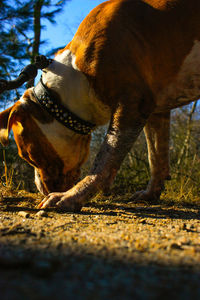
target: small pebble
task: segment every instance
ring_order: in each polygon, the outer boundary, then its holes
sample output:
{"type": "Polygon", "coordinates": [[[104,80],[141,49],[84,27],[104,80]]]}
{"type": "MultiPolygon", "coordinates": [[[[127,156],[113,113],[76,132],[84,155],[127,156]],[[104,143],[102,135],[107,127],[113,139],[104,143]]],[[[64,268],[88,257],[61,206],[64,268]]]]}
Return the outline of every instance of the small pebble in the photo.
{"type": "Polygon", "coordinates": [[[36,215],[38,217],[47,217],[48,215],[46,211],[42,210],[41,210],[37,212],[36,215]]]}
{"type": "Polygon", "coordinates": [[[30,214],[24,211],[19,211],[18,215],[24,218],[29,218],[30,214]]]}
{"type": "Polygon", "coordinates": [[[174,250],[172,249],[177,250],[183,250],[183,248],[181,247],[182,246],[176,243],[172,243],[169,247],[169,249],[170,249],[174,250]]]}
{"type": "Polygon", "coordinates": [[[144,224],[146,224],[146,219],[144,218],[142,219],[141,220],[140,218],[139,223],[144,224]]]}

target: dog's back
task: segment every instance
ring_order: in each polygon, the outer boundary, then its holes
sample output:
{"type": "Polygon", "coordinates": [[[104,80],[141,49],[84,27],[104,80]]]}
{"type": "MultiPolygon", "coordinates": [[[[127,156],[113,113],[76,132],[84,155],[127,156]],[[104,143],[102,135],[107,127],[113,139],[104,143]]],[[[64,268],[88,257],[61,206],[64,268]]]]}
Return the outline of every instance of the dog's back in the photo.
{"type": "Polygon", "coordinates": [[[94,9],[82,23],[72,41],[68,47],[76,57],[76,65],[87,77],[102,101],[111,106],[115,105],[114,99],[117,99],[119,94],[134,93],[143,93],[144,97],[148,94],[158,101],[157,96],[170,82],[174,80],[186,57],[192,48],[195,39],[200,39],[199,21],[200,1],[177,1],[173,0],[169,1],[161,1],[149,0],[145,1],[137,0],[111,0],[100,5],[94,9]]]}

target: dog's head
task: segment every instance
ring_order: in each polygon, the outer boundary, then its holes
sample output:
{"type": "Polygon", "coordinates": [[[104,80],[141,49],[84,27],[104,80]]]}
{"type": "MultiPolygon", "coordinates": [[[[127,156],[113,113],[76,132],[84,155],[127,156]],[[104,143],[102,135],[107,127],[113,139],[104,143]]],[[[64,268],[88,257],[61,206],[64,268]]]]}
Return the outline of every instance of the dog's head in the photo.
{"type": "Polygon", "coordinates": [[[31,89],[26,91],[23,97],[11,107],[0,113],[0,141],[5,147],[8,143],[9,133],[11,129],[13,130],[15,141],[17,145],[19,155],[35,168],[35,182],[38,190],[44,194],[56,191],[61,192],[69,189],[78,181],[80,174],[80,167],[86,159],[89,152],[90,136],[84,136],[74,133],[55,120],[50,116],[37,104],[32,101],[33,95],[31,89]]]}

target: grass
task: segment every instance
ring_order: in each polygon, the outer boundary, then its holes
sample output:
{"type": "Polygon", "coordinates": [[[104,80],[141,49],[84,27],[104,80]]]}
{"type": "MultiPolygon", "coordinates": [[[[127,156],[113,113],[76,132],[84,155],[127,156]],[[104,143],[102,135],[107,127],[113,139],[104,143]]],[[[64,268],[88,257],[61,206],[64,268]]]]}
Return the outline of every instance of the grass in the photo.
{"type": "Polygon", "coordinates": [[[11,168],[8,167],[6,157],[6,151],[5,149],[1,150],[3,151],[3,161],[4,169],[4,173],[3,177],[5,178],[5,182],[4,185],[8,188],[12,188],[13,186],[13,178],[14,170],[11,166],[11,168]]]}
{"type": "Polygon", "coordinates": [[[167,182],[165,186],[165,191],[163,192],[161,196],[161,200],[165,201],[166,203],[172,201],[177,204],[192,205],[199,205],[200,203],[200,193],[199,186],[194,183],[191,179],[185,176],[183,176],[177,179],[171,179],[173,180],[167,182]]]}
{"type": "MultiPolygon", "coordinates": [[[[182,171],[174,167],[172,170],[172,180],[166,182],[164,191],[161,195],[161,201],[167,204],[174,203],[180,205],[200,205],[200,184],[199,177],[200,164],[195,158],[191,163],[187,162],[187,165],[182,166],[182,171]]],[[[0,180],[0,192],[3,197],[13,197],[29,195],[29,192],[34,191],[33,186],[34,186],[33,173],[32,168],[23,161],[19,159],[16,152],[12,153],[13,149],[2,149],[1,154],[1,158],[3,162],[1,170],[2,174],[0,180]],[[12,167],[17,163],[17,168],[12,167]],[[23,173],[22,175],[21,169],[23,169],[23,173]]],[[[147,169],[145,161],[138,164],[129,160],[125,161],[116,178],[115,182],[109,195],[104,196],[100,194],[92,201],[100,203],[106,201],[107,203],[120,200],[127,202],[136,191],[139,190],[145,189],[148,182],[149,172],[147,169]]],[[[87,173],[88,169],[84,172],[87,173]]]]}

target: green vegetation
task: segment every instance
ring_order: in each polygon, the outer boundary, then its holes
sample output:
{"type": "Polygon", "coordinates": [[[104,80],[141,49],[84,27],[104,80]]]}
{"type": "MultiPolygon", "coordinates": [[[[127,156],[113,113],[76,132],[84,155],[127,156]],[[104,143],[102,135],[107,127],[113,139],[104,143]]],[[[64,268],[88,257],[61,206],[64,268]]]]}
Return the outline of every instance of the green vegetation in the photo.
{"type": "MultiPolygon", "coordinates": [[[[23,67],[26,64],[34,61],[34,57],[40,53],[41,47],[46,41],[41,40],[41,32],[43,28],[43,21],[47,20],[52,23],[56,23],[55,20],[56,16],[61,12],[63,7],[68,0],[64,0],[60,1],[56,0],[36,0],[32,1],[28,0],[20,0],[12,1],[4,0],[0,2],[0,36],[1,40],[0,47],[0,78],[2,79],[9,80],[15,78],[23,67]]],[[[18,100],[23,89],[16,91],[9,91],[2,93],[0,101],[0,108],[4,109],[8,105],[14,100],[18,100]]],[[[29,86],[34,85],[33,80],[27,84],[29,86]]]]}
{"type": "Polygon", "coordinates": [[[18,156],[17,149],[17,148],[13,139],[10,139],[10,143],[8,147],[6,148],[0,148],[0,170],[1,174],[0,181],[0,185],[2,188],[4,187],[8,190],[6,191],[15,192],[23,189],[27,191],[32,192],[36,191],[36,189],[34,183],[33,172],[33,168],[30,166],[18,156]]]}

